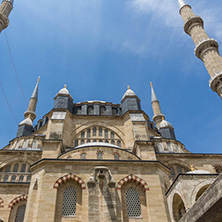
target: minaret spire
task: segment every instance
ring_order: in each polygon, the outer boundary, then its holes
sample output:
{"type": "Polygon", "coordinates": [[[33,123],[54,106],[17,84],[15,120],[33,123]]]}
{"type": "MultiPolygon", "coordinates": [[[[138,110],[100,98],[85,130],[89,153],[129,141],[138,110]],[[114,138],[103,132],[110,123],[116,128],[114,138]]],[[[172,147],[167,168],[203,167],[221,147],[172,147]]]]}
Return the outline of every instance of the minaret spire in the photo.
{"type": "Polygon", "coordinates": [[[35,111],[36,109],[38,98],[38,94],[39,84],[40,76],[38,79],[35,87],[31,97],[30,100],[29,105],[27,110],[24,114],[25,119],[26,118],[31,117],[29,118],[33,121],[36,117],[35,111]]]}
{"type": "Polygon", "coordinates": [[[211,78],[209,82],[209,85],[213,91],[215,91],[222,99],[222,57],[220,56],[218,48],[219,48],[217,41],[209,37],[206,32],[205,32],[202,18],[194,14],[190,5],[186,4],[183,0],[178,0],[179,5],[180,9],[180,13],[184,21],[184,30],[187,34],[191,36],[193,40],[196,47],[195,50],[195,54],[198,58],[202,60],[211,78]]]}
{"type": "Polygon", "coordinates": [[[151,100],[153,111],[154,116],[153,117],[153,121],[156,123],[157,127],[158,129],[159,127],[159,125],[162,120],[164,117],[164,116],[161,111],[160,105],[156,95],[154,91],[152,82],[150,82],[151,90],[151,100]]]}
{"type": "Polygon", "coordinates": [[[14,0],[3,0],[0,6],[0,34],[1,32],[1,31],[8,27],[9,21],[8,16],[9,18],[10,13],[13,8],[13,4],[14,0]]]}

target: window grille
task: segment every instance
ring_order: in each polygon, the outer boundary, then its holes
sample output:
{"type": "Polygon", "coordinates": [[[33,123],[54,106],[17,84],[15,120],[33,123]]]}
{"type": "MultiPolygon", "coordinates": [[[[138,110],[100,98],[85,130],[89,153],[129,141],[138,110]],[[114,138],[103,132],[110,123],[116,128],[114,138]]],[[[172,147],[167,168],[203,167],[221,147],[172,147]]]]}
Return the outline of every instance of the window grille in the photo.
{"type": "Polygon", "coordinates": [[[103,153],[102,152],[98,152],[97,155],[97,159],[103,159],[103,153]]]}
{"type": "Polygon", "coordinates": [[[11,179],[11,182],[15,182],[16,180],[16,176],[14,174],[11,179]]]}
{"type": "Polygon", "coordinates": [[[31,180],[31,176],[28,176],[26,180],[28,182],[32,181],[31,180]]]}
{"type": "Polygon", "coordinates": [[[10,176],[6,175],[4,177],[4,182],[7,182],[9,177],[10,176]]]}
{"type": "Polygon", "coordinates": [[[13,170],[13,172],[17,172],[18,170],[18,164],[15,164],[13,170]]]}
{"type": "Polygon", "coordinates": [[[76,139],[75,142],[75,147],[79,146],[78,145],[78,139],[76,139]]]}
{"type": "Polygon", "coordinates": [[[97,132],[97,128],[95,126],[93,129],[93,136],[96,136],[97,132]]]}
{"type": "Polygon", "coordinates": [[[24,176],[21,175],[19,178],[19,182],[23,182],[24,176]]]}
{"type": "Polygon", "coordinates": [[[100,126],[99,131],[99,136],[102,137],[102,128],[100,126]]]}
{"type": "Polygon", "coordinates": [[[76,207],[77,193],[75,188],[73,187],[69,187],[64,190],[63,201],[63,207],[62,216],[65,217],[74,217],[76,213],[76,207]]]}
{"type": "Polygon", "coordinates": [[[81,143],[82,144],[84,144],[84,140],[82,138],[81,143]]]}
{"type": "Polygon", "coordinates": [[[11,165],[7,165],[9,166],[6,166],[5,172],[10,172],[11,168],[11,165]]]}
{"type": "Polygon", "coordinates": [[[119,139],[117,142],[117,146],[121,147],[121,141],[119,139]]]}
{"type": "Polygon", "coordinates": [[[105,138],[108,138],[108,131],[109,130],[105,129],[105,138]]]}
{"type": "Polygon", "coordinates": [[[114,132],[111,132],[111,139],[114,139],[114,132]]]}
{"type": "Polygon", "coordinates": [[[87,138],[90,138],[91,136],[91,130],[89,128],[87,131],[87,138]]]}
{"type": "Polygon", "coordinates": [[[25,172],[26,170],[26,164],[22,164],[21,171],[21,172],[25,172]]]}
{"type": "Polygon", "coordinates": [[[141,209],[139,195],[138,191],[134,188],[130,187],[132,188],[129,188],[126,192],[127,211],[128,216],[131,217],[141,217],[141,209]]]}
{"type": "Polygon", "coordinates": [[[81,133],[81,137],[84,138],[85,136],[85,132],[83,130],[81,133]]]}
{"type": "Polygon", "coordinates": [[[15,222],[23,222],[24,220],[25,213],[26,205],[21,205],[23,206],[18,207],[16,217],[15,222]]]}
{"type": "Polygon", "coordinates": [[[113,140],[111,140],[111,144],[115,145],[115,141],[113,140]]]}

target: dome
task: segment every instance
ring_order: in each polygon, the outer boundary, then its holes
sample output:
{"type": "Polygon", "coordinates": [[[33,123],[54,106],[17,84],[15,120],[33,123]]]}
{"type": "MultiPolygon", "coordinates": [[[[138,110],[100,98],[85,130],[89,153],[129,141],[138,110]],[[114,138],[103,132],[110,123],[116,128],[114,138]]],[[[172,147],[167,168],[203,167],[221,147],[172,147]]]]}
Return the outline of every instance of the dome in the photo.
{"type": "Polygon", "coordinates": [[[185,174],[212,174],[208,171],[202,170],[193,170],[195,171],[190,171],[185,174]]]}
{"type": "Polygon", "coordinates": [[[73,100],[72,97],[69,92],[67,88],[66,89],[66,85],[64,85],[64,89],[63,87],[56,95],[55,98],[59,95],[69,96],[71,99],[72,100],[73,100]]]}
{"type": "Polygon", "coordinates": [[[87,143],[79,145],[80,146],[75,147],[75,150],[77,148],[92,147],[98,147],[96,146],[105,147],[118,148],[122,148],[120,147],[109,143],[99,142],[90,142],[92,143],[87,143]]]}
{"type": "Polygon", "coordinates": [[[123,99],[127,96],[136,96],[135,92],[128,87],[128,88],[123,97],[121,98],[123,99]]]}
{"type": "Polygon", "coordinates": [[[163,119],[160,123],[159,128],[167,128],[168,127],[173,128],[172,124],[167,121],[163,119]]]}
{"type": "Polygon", "coordinates": [[[24,120],[20,122],[19,126],[24,125],[33,126],[32,120],[28,117],[29,118],[27,118],[24,120]]]}

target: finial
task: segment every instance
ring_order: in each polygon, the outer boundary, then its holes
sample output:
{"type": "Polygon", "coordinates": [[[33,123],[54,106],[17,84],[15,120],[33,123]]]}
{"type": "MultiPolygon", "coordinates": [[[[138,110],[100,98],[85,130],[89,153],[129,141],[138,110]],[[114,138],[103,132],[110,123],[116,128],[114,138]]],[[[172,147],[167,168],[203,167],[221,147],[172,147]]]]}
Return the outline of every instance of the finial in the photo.
{"type": "Polygon", "coordinates": [[[64,87],[65,88],[68,86],[65,84],[64,87]]]}
{"type": "Polygon", "coordinates": [[[190,165],[190,167],[191,171],[195,171],[195,169],[194,165],[190,165]]]}
{"type": "Polygon", "coordinates": [[[129,85],[128,84],[127,88],[130,89],[129,85]]]}
{"type": "Polygon", "coordinates": [[[40,75],[38,78],[38,83],[40,80],[40,75]]]}
{"type": "Polygon", "coordinates": [[[162,120],[165,120],[165,118],[166,117],[162,116],[162,120]]]}
{"type": "Polygon", "coordinates": [[[151,83],[150,81],[150,86],[153,87],[152,81],[151,83]]]}
{"type": "Polygon", "coordinates": [[[180,9],[186,5],[189,5],[183,0],[178,0],[179,9],[180,9]]]}
{"type": "Polygon", "coordinates": [[[30,115],[29,113],[28,118],[31,118],[31,114],[30,115]]]}

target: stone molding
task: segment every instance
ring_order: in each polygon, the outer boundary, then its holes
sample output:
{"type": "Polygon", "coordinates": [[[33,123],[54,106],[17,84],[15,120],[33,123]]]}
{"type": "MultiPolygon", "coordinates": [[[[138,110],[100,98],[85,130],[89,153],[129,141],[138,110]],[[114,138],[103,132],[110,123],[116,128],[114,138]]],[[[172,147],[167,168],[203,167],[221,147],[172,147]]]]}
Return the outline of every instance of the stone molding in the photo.
{"type": "Polygon", "coordinates": [[[53,187],[54,189],[58,189],[60,185],[70,180],[74,180],[75,181],[80,185],[82,189],[86,189],[86,186],[84,181],[79,177],[75,175],[70,173],[71,174],[68,174],[59,178],[55,183],[53,187]]]}
{"type": "Polygon", "coordinates": [[[23,194],[23,195],[20,196],[13,199],[10,203],[8,207],[12,209],[15,204],[21,201],[29,199],[28,198],[28,196],[23,194]]]}
{"type": "Polygon", "coordinates": [[[142,179],[134,175],[131,174],[127,176],[119,181],[117,185],[117,190],[121,190],[122,186],[128,182],[131,181],[133,181],[137,183],[141,186],[142,186],[145,191],[149,191],[150,190],[147,183],[142,179]]]}
{"type": "Polygon", "coordinates": [[[218,53],[218,47],[219,47],[218,43],[215,39],[211,38],[209,38],[204,40],[199,43],[198,44],[195,49],[194,51],[196,56],[200,59],[202,60],[203,55],[208,51],[211,50],[216,50],[218,53]]]}
{"type": "Polygon", "coordinates": [[[201,17],[199,16],[194,16],[192,17],[191,17],[186,21],[184,25],[184,29],[185,33],[188,33],[186,34],[190,35],[190,32],[193,27],[197,25],[203,26],[202,27],[203,29],[204,23],[201,17]]]}

